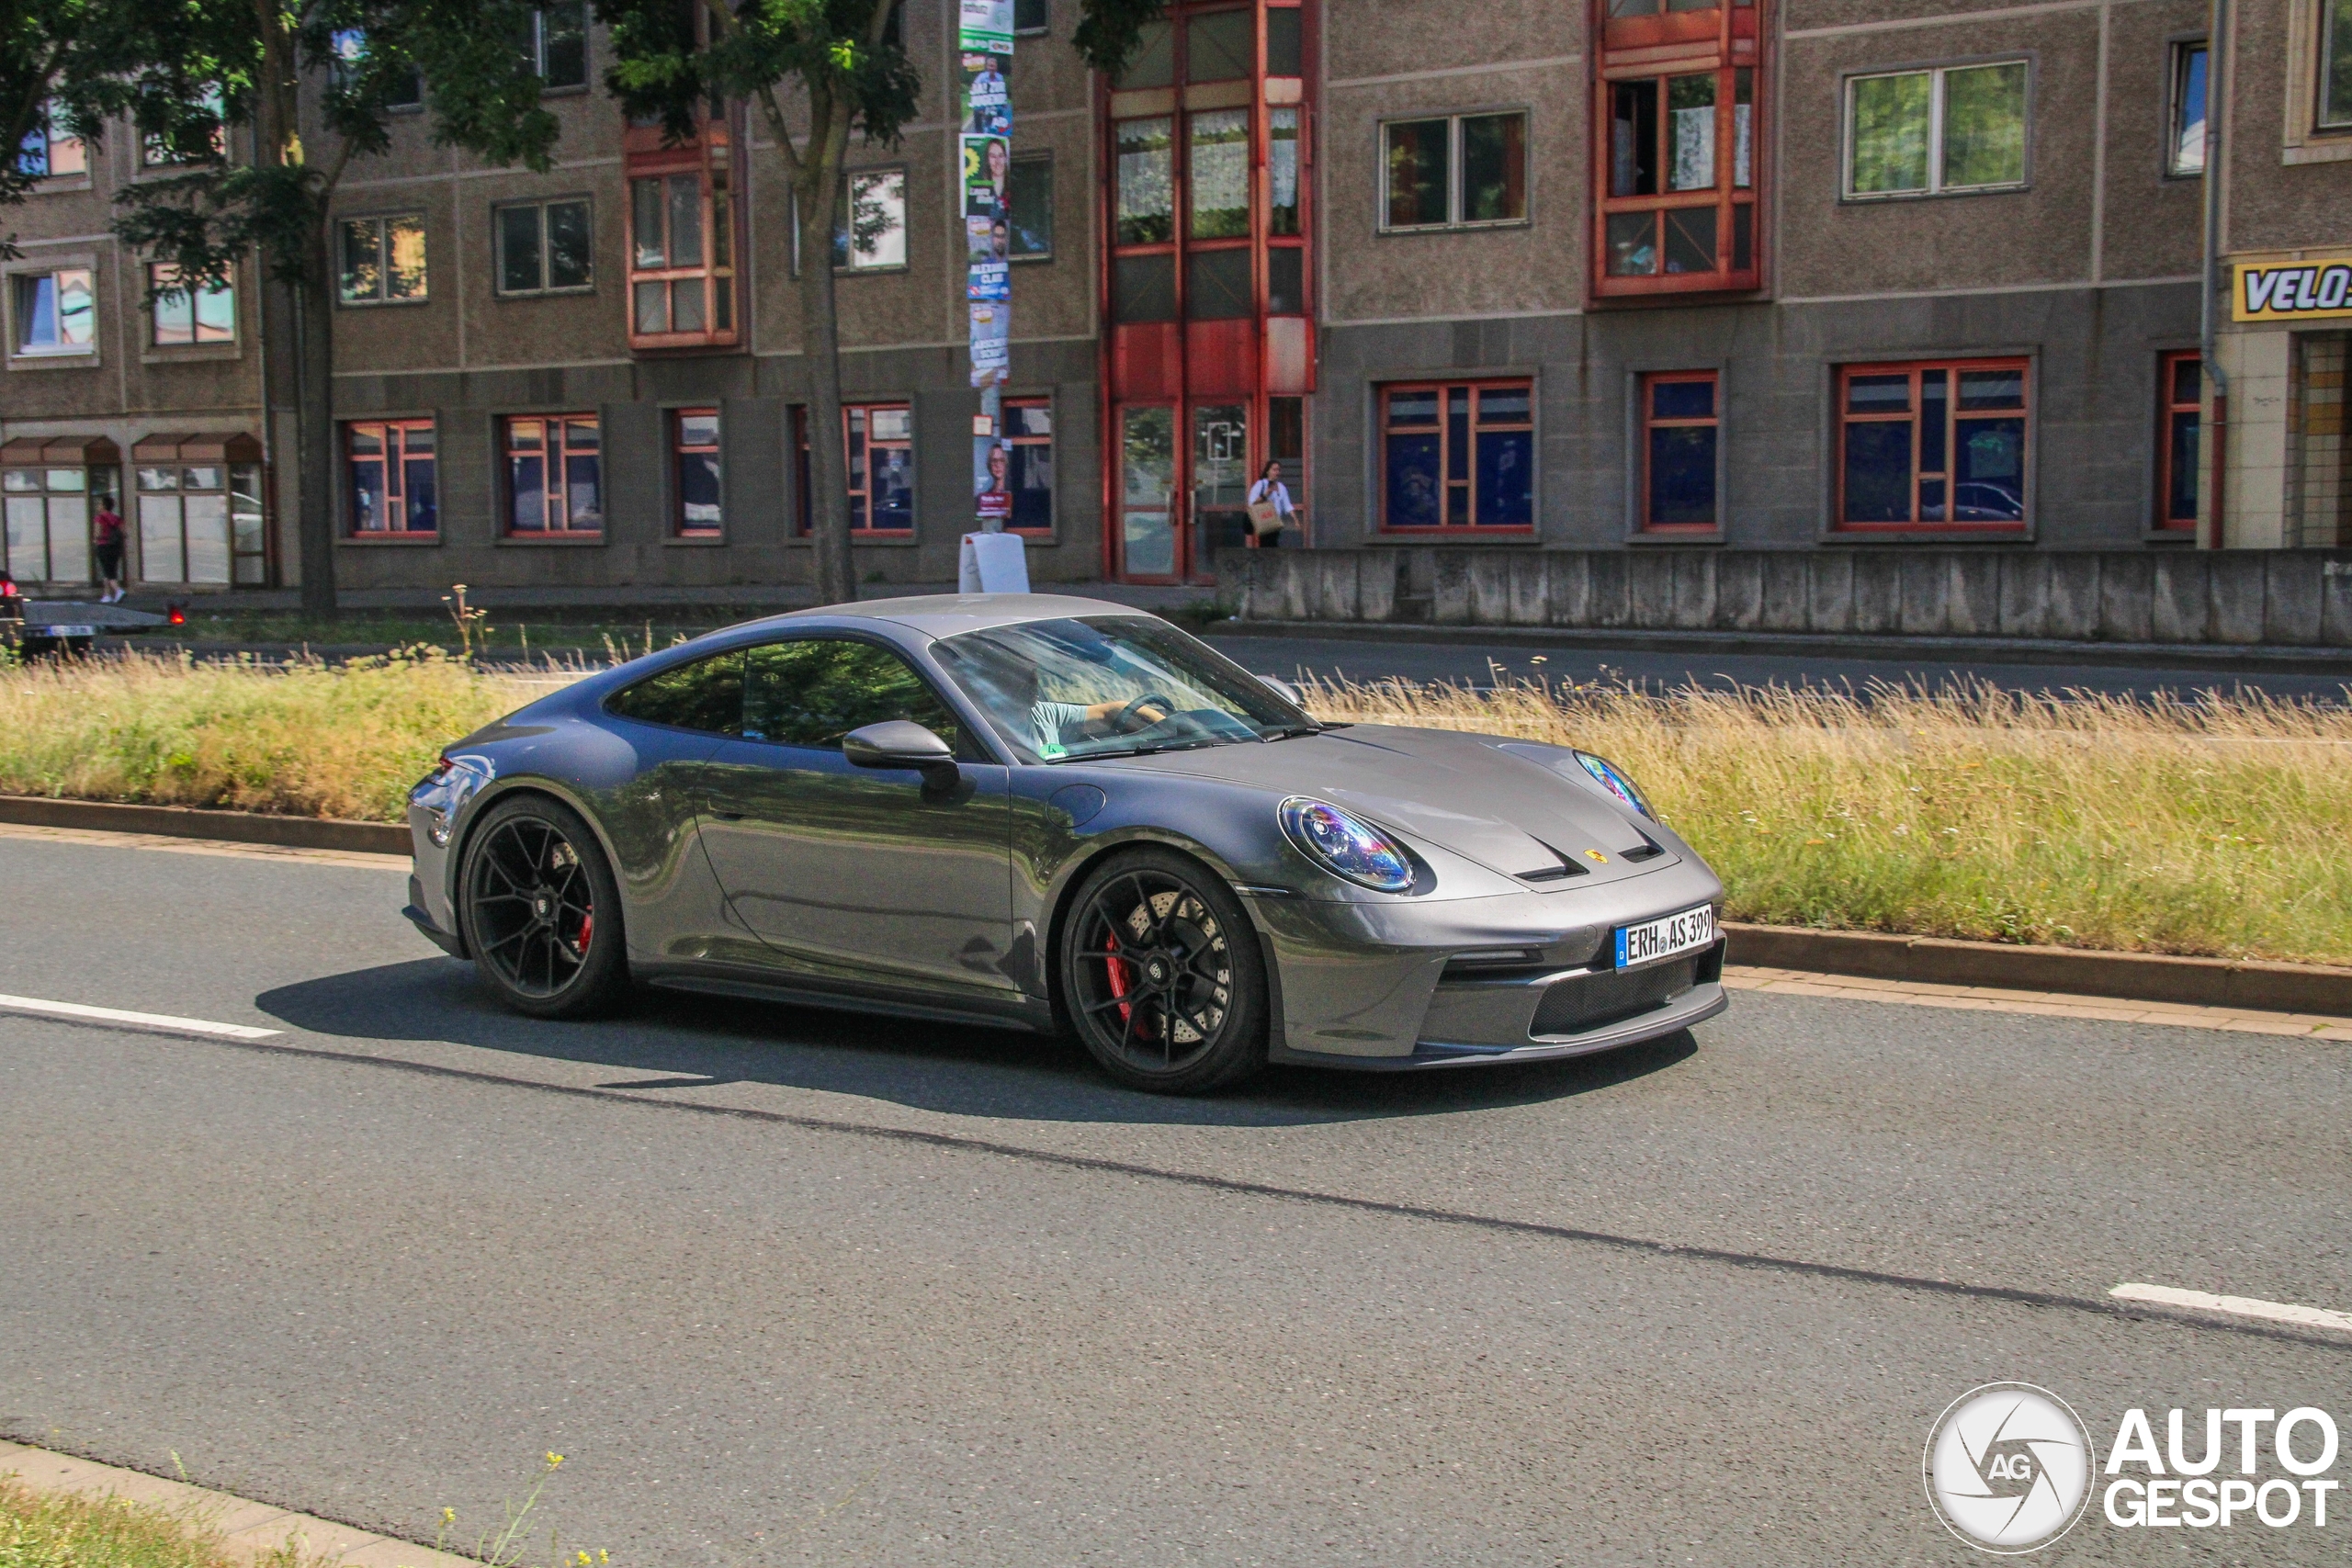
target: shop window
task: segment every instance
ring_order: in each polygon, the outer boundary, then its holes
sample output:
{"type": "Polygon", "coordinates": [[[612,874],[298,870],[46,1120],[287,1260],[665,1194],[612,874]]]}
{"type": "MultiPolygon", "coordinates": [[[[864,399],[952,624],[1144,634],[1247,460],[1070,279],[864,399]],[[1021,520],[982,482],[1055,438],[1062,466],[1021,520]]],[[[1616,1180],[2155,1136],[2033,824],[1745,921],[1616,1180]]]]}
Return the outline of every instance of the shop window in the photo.
{"type": "Polygon", "coordinates": [[[518,49],[548,90],[585,87],[588,82],[586,5],[583,0],[565,0],[534,8],[518,39],[518,49]]]}
{"type": "Polygon", "coordinates": [[[907,216],[905,171],[902,167],[852,172],[844,176],[841,199],[837,202],[833,232],[833,265],[837,270],[854,272],[903,269],[907,264],[907,216]]]}
{"type": "Polygon", "coordinates": [[[527,537],[600,535],[604,519],[600,420],[591,413],[505,419],[503,423],[506,483],[506,525],[510,536],[527,537]]]}
{"type": "Polygon", "coordinates": [[[2158,502],[2154,526],[2158,531],[2195,532],[2199,502],[2199,462],[2202,384],[2202,355],[2195,350],[2162,355],[2159,369],[2160,405],[2158,502]]]}
{"type": "Polygon", "coordinates": [[[1762,112],[1758,95],[1769,78],[1762,69],[1757,6],[1751,0],[1606,0],[1594,86],[1595,292],[1602,297],[1754,288],[1762,281],[1757,216],[1760,180],[1757,154],[1762,112]]]}
{"type": "Polygon", "coordinates": [[[227,584],[253,580],[252,573],[237,574],[241,541],[257,549],[259,526],[258,465],[141,465],[136,468],[139,577],[149,583],[227,584]]]}
{"type": "Polygon", "coordinates": [[[724,526],[719,413],[717,408],[678,409],[671,413],[671,440],[676,532],[682,538],[719,536],[724,526]]]}
{"type": "Polygon", "coordinates": [[[2207,126],[2206,118],[2208,50],[2204,40],[2177,44],[2173,51],[2168,122],[2166,173],[2177,176],[2199,175],[2205,171],[2207,126]]]}
{"type": "Polygon", "coordinates": [[[53,105],[44,110],[40,124],[28,132],[18,150],[17,167],[19,174],[38,179],[85,175],[88,171],[86,145],[81,137],[68,133],[59,123],[53,105]]]}
{"type": "Polygon", "coordinates": [[[1015,157],[1010,168],[1009,256],[1014,261],[1051,259],[1054,247],[1054,166],[1051,153],[1015,157]]]}
{"type": "Polygon", "coordinates": [[[150,263],[148,270],[152,299],[152,343],[158,346],[233,342],[237,333],[234,285],[226,282],[192,290],[177,287],[178,268],[168,264],[150,263]]]}
{"type": "Polygon", "coordinates": [[[1004,445],[1010,467],[1006,477],[1012,497],[1012,513],[1006,526],[1012,531],[1033,534],[1048,534],[1054,526],[1054,473],[1053,413],[1050,399],[1006,399],[1003,404],[1004,445]]]}
{"type": "Polygon", "coordinates": [[[730,343],[735,337],[735,290],[732,254],[733,214],[725,168],[710,167],[631,179],[631,326],[633,341],[642,347],[730,343]]]}
{"type": "Polygon", "coordinates": [[[498,292],[511,296],[586,291],[593,287],[594,234],[590,203],[584,197],[557,201],[503,206],[495,209],[494,221],[498,292]]]}
{"type": "MultiPolygon", "coordinates": [[[[911,409],[907,403],[846,404],[843,409],[843,431],[852,530],[859,536],[910,537],[914,525],[911,409]]],[[[799,532],[806,536],[812,527],[811,484],[807,408],[803,405],[794,409],[798,455],[799,532]]]]}
{"type": "Polygon", "coordinates": [[[1843,367],[1838,374],[1839,447],[1838,520],[1840,528],[1857,531],[1921,530],[2021,531],[2027,519],[2028,362],[2020,359],[1843,367]]]}
{"type": "Polygon", "coordinates": [[[1534,456],[1532,383],[1513,382],[1422,384],[1384,387],[1380,392],[1384,472],[1381,521],[1387,531],[1532,529],[1534,456]]]}
{"type": "Polygon", "coordinates": [[[1390,231],[1518,223],[1527,220],[1527,118],[1522,112],[1387,122],[1383,128],[1383,228],[1390,231]]]}
{"type": "Polygon", "coordinates": [[[2027,179],[2028,66],[2023,61],[1852,77],[1847,83],[1848,158],[1846,194],[1857,199],[1955,194],[2021,186],[2027,179]]]}
{"type": "Polygon", "coordinates": [[[91,581],[91,523],[99,499],[111,497],[114,470],[76,467],[12,467],[0,470],[0,497],[5,497],[6,563],[8,575],[21,581],[86,583],[91,581]]]}
{"type": "Polygon", "coordinates": [[[352,535],[362,538],[433,537],[438,530],[435,424],[428,421],[356,422],[345,426],[347,477],[352,535]]]}
{"type": "Polygon", "coordinates": [[[2322,54],[2320,65],[2317,125],[2325,130],[2352,129],[2352,0],[2323,0],[2322,54]]]}
{"type": "Polygon", "coordinates": [[[1641,419],[1641,528],[1645,532],[1670,534],[1683,531],[1713,532],[1721,525],[1718,491],[1720,422],[1718,372],[1650,373],[1640,378],[1641,419]]]}
{"type": "Polygon", "coordinates": [[[85,355],[96,352],[96,318],[93,272],[86,268],[63,268],[51,271],[17,274],[10,279],[15,352],[20,355],[85,355]]]}
{"type": "Polygon", "coordinates": [[[406,213],[338,220],[340,280],[339,296],[344,304],[354,306],[422,301],[428,296],[424,217],[420,213],[406,213]]]}

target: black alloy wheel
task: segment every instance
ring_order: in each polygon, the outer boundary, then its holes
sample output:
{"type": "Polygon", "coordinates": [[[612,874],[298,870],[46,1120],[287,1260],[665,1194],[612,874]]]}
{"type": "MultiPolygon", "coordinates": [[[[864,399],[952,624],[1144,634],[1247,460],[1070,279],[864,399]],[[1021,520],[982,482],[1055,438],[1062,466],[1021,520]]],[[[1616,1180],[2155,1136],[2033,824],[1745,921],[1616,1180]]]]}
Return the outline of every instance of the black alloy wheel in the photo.
{"type": "Polygon", "coordinates": [[[467,943],[480,974],[509,1006],[536,1017],[586,1018],[609,1010],[626,991],[628,976],[616,885],[592,832],[575,812],[542,796],[518,796],[494,806],[469,839],[461,880],[461,914],[467,943]]]}
{"type": "Polygon", "coordinates": [[[1166,1093],[1197,1093],[1237,1081],[1263,1066],[1266,1014],[1263,964],[1255,929],[1229,889],[1203,865],[1168,851],[1142,850],[1114,856],[1089,877],[1076,897],[1063,934],[1062,995],[1069,1020],[1090,1052],[1110,1075],[1131,1087],[1166,1093]]]}

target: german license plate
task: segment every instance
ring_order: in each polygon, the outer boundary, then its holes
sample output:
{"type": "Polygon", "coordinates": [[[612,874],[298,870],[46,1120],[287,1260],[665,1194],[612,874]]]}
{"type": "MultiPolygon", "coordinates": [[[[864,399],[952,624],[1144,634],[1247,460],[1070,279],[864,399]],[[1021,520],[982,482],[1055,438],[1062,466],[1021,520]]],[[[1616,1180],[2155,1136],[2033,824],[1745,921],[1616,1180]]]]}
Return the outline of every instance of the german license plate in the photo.
{"type": "Polygon", "coordinates": [[[1616,966],[1622,969],[1668,958],[1713,945],[1717,937],[1713,906],[1702,906],[1650,921],[1621,928],[1614,932],[1616,966]]]}
{"type": "Polygon", "coordinates": [[[93,637],[96,634],[96,627],[86,625],[65,625],[53,624],[36,627],[28,627],[28,631],[32,635],[44,636],[58,638],[79,637],[93,637]]]}

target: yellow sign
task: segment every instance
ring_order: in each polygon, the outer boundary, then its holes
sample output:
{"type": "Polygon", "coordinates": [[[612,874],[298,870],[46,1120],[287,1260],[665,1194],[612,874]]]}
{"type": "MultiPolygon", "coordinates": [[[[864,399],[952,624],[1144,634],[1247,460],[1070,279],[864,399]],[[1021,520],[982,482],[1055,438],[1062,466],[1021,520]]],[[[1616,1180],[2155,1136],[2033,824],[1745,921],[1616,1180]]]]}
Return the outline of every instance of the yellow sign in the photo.
{"type": "Polygon", "coordinates": [[[2238,263],[2233,265],[2233,320],[2239,321],[2291,321],[2352,318],[2352,254],[2338,254],[2290,262],[2238,263]]]}

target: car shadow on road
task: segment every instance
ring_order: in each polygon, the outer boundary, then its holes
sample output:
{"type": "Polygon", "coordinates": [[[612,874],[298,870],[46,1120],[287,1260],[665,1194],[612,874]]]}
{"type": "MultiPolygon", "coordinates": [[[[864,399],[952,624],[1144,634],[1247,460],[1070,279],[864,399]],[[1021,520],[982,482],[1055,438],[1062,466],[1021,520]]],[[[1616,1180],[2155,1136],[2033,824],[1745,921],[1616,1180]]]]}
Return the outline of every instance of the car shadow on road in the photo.
{"type": "Polygon", "coordinates": [[[1659,1072],[1694,1055],[1698,1046],[1689,1032],[1590,1058],[1430,1073],[1385,1074],[1277,1067],[1229,1092],[1196,1100],[1141,1094],[1108,1082],[1075,1043],[1012,1030],[901,1019],[646,988],[625,1017],[586,1023],[536,1021],[504,1010],[479,987],[469,964],[433,957],[321,977],[263,992],[256,1005],[293,1028],[320,1035],[379,1042],[435,1042],[615,1070],[611,1074],[548,1080],[643,1092],[757,1083],[880,1100],[931,1111],[1020,1120],[1223,1126],[1281,1126],[1420,1115],[1562,1100],[1659,1072]]]}

